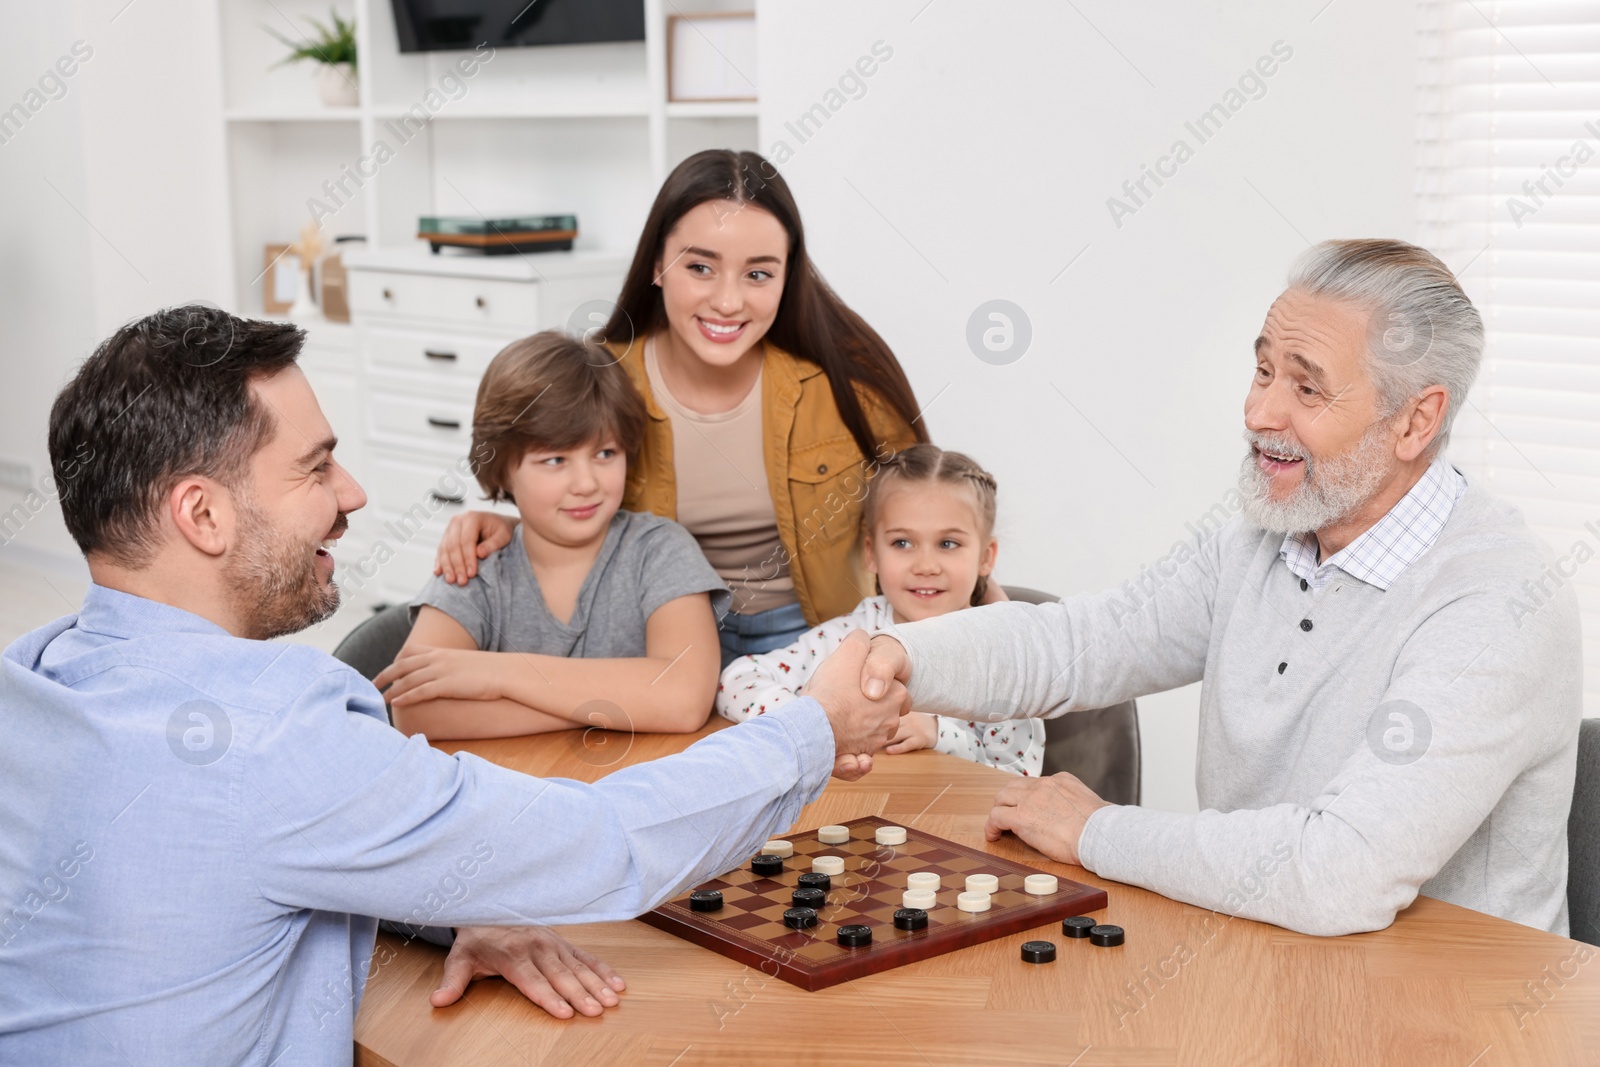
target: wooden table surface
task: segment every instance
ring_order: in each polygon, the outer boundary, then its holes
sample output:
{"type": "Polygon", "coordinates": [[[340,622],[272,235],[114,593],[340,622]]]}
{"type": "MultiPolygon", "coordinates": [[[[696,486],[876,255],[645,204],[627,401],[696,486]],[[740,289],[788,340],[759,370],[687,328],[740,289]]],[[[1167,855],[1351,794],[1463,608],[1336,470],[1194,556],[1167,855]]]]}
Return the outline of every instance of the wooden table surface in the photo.
{"type": "MultiPolygon", "coordinates": [[[[446,1065],[626,1064],[630,1067],[688,1067],[699,1064],[1038,1064],[1069,1065],[1260,1064],[1600,1065],[1600,949],[1423,897],[1383,932],[1321,939],[1208,912],[1050,861],[1011,837],[985,847],[981,827],[1004,774],[931,751],[878,759],[877,769],[860,783],[832,782],[796,823],[805,828],[872,815],[982,848],[1108,891],[1109,907],[1095,916],[1127,928],[1127,944],[1110,950],[1064,939],[1055,924],[811,994],[636,921],[565,927],[563,934],[616,967],[629,984],[620,1006],[595,1019],[552,1020],[501,979],[480,980],[457,1005],[435,1011],[427,1001],[441,973],[444,951],[382,934],[355,1031],[358,1065],[446,1065]],[[1020,962],[1019,944],[1038,937],[1058,943],[1058,961],[1040,966],[1020,962]]],[[[546,737],[447,745],[531,774],[594,780],[621,766],[679,751],[698,737],[574,732],[546,737]]]]}

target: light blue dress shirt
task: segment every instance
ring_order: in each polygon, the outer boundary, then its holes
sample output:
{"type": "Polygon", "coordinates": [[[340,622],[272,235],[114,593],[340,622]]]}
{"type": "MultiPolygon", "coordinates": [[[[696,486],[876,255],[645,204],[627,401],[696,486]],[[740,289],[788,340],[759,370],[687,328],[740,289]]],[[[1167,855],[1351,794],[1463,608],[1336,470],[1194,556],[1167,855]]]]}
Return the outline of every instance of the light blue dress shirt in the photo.
{"type": "Polygon", "coordinates": [[[380,919],[445,926],[591,922],[632,918],[686,887],[738,865],[823,790],[835,758],[831,729],[819,704],[808,699],[698,742],[681,754],[617,771],[595,784],[524,776],[470,755],[448,756],[389,727],[379,693],[352,669],[308,646],[242,640],[191,613],[138,597],[91,585],[80,612],[28,634],[5,650],[0,685],[0,1063],[324,1065],[351,1062],[352,1031],[380,919]]]}

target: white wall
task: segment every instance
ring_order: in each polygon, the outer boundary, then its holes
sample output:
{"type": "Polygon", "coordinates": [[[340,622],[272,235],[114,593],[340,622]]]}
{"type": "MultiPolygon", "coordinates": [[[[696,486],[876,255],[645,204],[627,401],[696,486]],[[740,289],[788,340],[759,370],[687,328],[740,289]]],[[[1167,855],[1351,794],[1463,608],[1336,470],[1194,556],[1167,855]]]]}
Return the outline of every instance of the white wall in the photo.
{"type": "MultiPolygon", "coordinates": [[[[54,396],[95,343],[122,323],[160,306],[194,299],[227,300],[221,141],[214,7],[203,0],[174,0],[126,5],[126,0],[74,0],[70,3],[9,5],[7,32],[0,40],[0,110],[20,102],[76,43],[90,54],[64,82],[65,94],[43,103],[0,150],[0,455],[30,463],[36,488],[49,469],[45,441],[49,407],[54,396]]],[[[68,565],[76,555],[53,504],[40,510],[1,550],[30,556],[51,552],[68,565]]],[[[0,515],[29,500],[27,494],[0,487],[0,515]]]]}
{"type": "MultiPolygon", "coordinates": [[[[906,366],[937,444],[969,451],[996,473],[1001,489],[1001,580],[1069,594],[1116,584],[1162,554],[1235,483],[1252,341],[1292,259],[1310,241],[1349,236],[1413,237],[1414,14],[1412,5],[1383,0],[1115,3],[1104,0],[996,2],[758,2],[761,49],[760,145],[772,156],[794,153],[781,167],[803,209],[813,256],[834,287],[886,337],[906,366]],[[1021,306],[1032,326],[1031,347],[1012,365],[982,363],[966,343],[968,317],[982,303],[999,297],[1021,306]],[[1293,54],[1204,144],[1186,129],[1281,40],[1293,54]],[[1117,227],[1106,201],[1182,138],[1195,154],[1117,227]],[[855,99],[825,95],[878,40],[893,50],[855,99]],[[803,143],[786,127],[819,101],[838,109],[803,143]]],[[[1196,687],[1141,700],[1147,805],[1193,811],[1196,687]]]]}
{"type": "MultiPolygon", "coordinates": [[[[83,209],[86,185],[82,154],[83,71],[66,81],[66,95],[43,104],[18,130],[8,122],[0,149],[0,302],[0,456],[29,463],[36,493],[47,470],[45,436],[49,402],[61,384],[70,353],[84,354],[94,339],[90,241],[97,239],[69,205],[83,209]]],[[[70,6],[51,4],[15,6],[9,32],[0,37],[0,110],[16,104],[78,39],[70,6]]],[[[51,506],[31,516],[10,545],[43,544],[52,536],[62,536],[58,510],[51,506]]],[[[0,514],[27,500],[28,494],[0,486],[0,514]]],[[[0,541],[14,534],[0,531],[0,541]]]]}

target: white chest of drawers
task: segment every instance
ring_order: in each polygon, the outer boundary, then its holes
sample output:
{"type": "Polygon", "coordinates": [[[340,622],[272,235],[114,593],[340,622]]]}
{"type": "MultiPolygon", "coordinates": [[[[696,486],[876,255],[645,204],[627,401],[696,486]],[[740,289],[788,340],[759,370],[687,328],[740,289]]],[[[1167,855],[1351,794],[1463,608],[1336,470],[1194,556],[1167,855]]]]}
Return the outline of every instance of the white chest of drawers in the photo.
{"type": "MultiPolygon", "coordinates": [[[[627,265],[626,256],[579,252],[499,257],[431,254],[422,246],[415,249],[357,251],[346,254],[356,369],[363,409],[358,468],[351,469],[368,493],[368,507],[352,519],[352,551],[342,554],[340,583],[347,593],[364,592],[389,602],[409,601],[431,576],[434,551],[449,519],[470,507],[486,507],[469,462],[472,411],[479,380],[492,357],[509,342],[543,329],[566,328],[582,308],[585,327],[618,294],[627,265]]],[[[506,504],[495,508],[515,514],[506,504]]]]}

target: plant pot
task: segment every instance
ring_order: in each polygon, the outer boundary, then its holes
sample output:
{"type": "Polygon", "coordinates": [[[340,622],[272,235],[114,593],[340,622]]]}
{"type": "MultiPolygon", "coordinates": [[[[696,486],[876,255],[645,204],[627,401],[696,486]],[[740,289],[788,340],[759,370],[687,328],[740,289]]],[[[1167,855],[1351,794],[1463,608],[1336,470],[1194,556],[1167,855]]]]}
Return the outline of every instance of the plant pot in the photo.
{"type": "Polygon", "coordinates": [[[323,104],[330,107],[353,107],[359,104],[359,91],[355,66],[349,63],[318,64],[315,77],[318,91],[323,104]]]}

